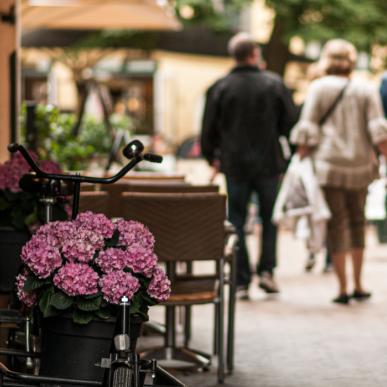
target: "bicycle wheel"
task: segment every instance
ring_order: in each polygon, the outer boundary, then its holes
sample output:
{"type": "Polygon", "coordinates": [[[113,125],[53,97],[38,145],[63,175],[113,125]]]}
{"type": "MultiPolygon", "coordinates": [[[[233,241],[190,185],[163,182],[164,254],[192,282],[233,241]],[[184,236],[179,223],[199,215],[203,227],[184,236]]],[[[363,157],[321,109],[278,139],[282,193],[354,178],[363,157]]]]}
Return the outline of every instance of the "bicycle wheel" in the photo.
{"type": "Polygon", "coordinates": [[[133,375],[132,370],[125,366],[120,366],[115,369],[113,374],[112,383],[112,387],[131,387],[132,385],[133,379],[133,375]]]}

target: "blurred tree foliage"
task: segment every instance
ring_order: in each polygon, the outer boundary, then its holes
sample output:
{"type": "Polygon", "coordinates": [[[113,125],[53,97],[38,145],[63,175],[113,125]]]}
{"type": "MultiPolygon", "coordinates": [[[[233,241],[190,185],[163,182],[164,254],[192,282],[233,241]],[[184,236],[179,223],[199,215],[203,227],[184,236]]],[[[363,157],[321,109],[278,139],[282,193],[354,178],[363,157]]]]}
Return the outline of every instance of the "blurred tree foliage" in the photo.
{"type": "Polygon", "coordinates": [[[366,0],[362,1],[354,0],[266,0],[266,4],[274,10],[276,15],[272,35],[265,51],[265,55],[269,68],[279,73],[283,73],[285,65],[289,57],[289,40],[294,36],[299,36],[307,42],[314,41],[324,42],[329,39],[338,37],[347,39],[355,44],[358,49],[369,52],[374,44],[387,45],[387,29],[386,24],[387,0],[366,0]]]}
{"type": "MultiPolygon", "coordinates": [[[[72,129],[76,118],[76,114],[61,113],[58,108],[51,105],[37,105],[36,109],[35,124],[38,140],[39,147],[37,151],[40,158],[45,159],[49,158],[60,163],[61,167],[65,170],[81,170],[86,168],[91,160],[102,156],[106,158],[111,149],[113,138],[102,121],[90,116],[86,116],[83,121],[82,130],[78,135],[74,135],[72,129]]],[[[112,115],[111,123],[114,129],[125,128],[131,128],[132,123],[129,117],[125,116],[112,115]]],[[[26,109],[23,105],[21,119],[21,133],[24,143],[26,136],[26,109]]]]}
{"type": "Polygon", "coordinates": [[[186,25],[199,24],[203,24],[214,30],[223,31],[239,28],[239,17],[240,13],[247,5],[251,4],[252,0],[176,0],[173,2],[177,17],[186,25]]]}

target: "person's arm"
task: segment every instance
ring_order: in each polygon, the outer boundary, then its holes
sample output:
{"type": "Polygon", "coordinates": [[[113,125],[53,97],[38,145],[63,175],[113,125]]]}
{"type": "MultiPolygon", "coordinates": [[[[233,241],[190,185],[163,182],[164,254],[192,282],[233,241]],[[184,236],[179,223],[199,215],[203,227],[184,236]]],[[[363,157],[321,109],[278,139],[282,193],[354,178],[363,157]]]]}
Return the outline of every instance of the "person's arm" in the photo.
{"type": "Polygon", "coordinates": [[[219,163],[217,159],[218,159],[219,145],[218,118],[218,91],[215,85],[209,88],[206,94],[206,99],[202,123],[201,135],[200,139],[202,155],[205,157],[209,164],[217,168],[219,163]]]}
{"type": "Polygon", "coordinates": [[[279,125],[279,135],[289,138],[290,131],[292,127],[293,127],[297,120],[298,115],[298,111],[291,94],[291,91],[281,82],[279,94],[280,96],[280,102],[279,125]]]}
{"type": "Polygon", "coordinates": [[[368,94],[367,109],[367,128],[369,132],[372,142],[385,157],[387,157],[387,122],[384,115],[381,98],[379,93],[376,88],[369,88],[368,94]]]}
{"type": "Polygon", "coordinates": [[[301,159],[311,154],[314,148],[319,144],[320,138],[320,127],[318,122],[322,113],[321,108],[321,103],[320,99],[319,86],[314,82],[311,86],[308,92],[303,106],[301,111],[301,115],[299,120],[292,130],[290,136],[291,143],[297,146],[297,152],[301,159]]]}

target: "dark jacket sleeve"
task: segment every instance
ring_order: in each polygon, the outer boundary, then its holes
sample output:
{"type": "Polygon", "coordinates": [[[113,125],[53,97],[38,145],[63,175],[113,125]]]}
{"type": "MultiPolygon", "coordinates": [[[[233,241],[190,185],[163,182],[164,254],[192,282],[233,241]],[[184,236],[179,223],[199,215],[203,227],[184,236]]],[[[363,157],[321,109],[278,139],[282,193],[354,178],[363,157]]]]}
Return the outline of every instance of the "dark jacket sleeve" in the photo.
{"type": "Polygon", "coordinates": [[[278,126],[279,135],[289,138],[290,131],[297,121],[298,113],[297,107],[294,103],[290,90],[281,82],[279,89],[280,108],[280,112],[278,126]]]}
{"type": "Polygon", "coordinates": [[[200,137],[201,145],[201,150],[202,154],[210,164],[218,157],[219,149],[219,145],[220,137],[219,139],[218,120],[218,94],[217,85],[215,84],[208,89],[206,95],[206,99],[203,117],[202,121],[201,138],[200,137]]]}

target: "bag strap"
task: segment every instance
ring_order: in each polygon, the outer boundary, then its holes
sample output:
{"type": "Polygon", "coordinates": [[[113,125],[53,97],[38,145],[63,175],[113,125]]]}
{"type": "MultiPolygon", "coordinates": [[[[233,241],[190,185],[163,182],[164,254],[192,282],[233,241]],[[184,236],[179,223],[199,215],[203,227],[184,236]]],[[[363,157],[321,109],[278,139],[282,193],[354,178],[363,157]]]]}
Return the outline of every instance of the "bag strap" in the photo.
{"type": "Polygon", "coordinates": [[[349,80],[348,80],[338,95],[335,99],[332,104],[325,113],[320,119],[318,123],[319,123],[320,126],[324,124],[329,117],[333,112],[338,104],[342,98],[350,82],[349,80]]]}

